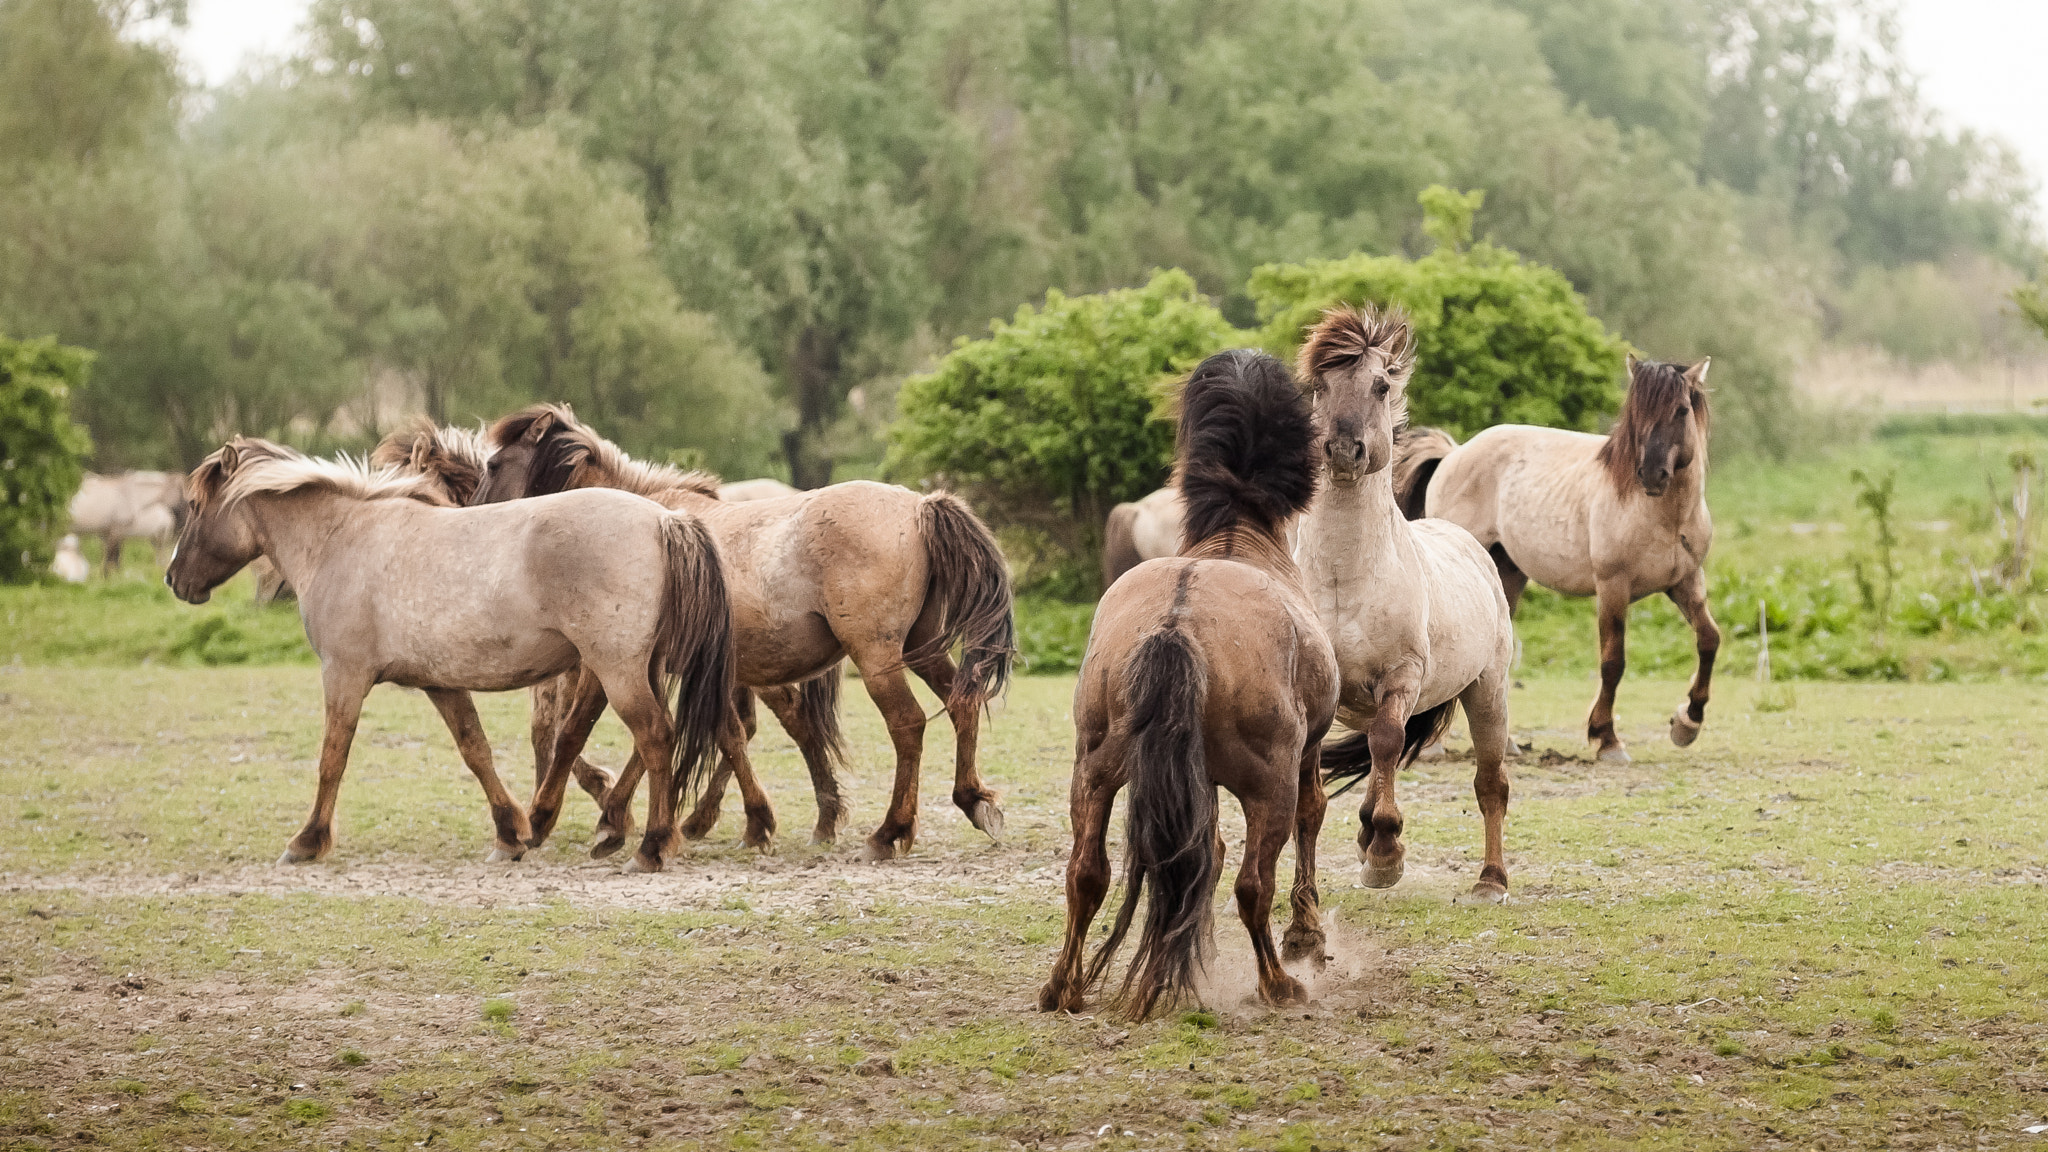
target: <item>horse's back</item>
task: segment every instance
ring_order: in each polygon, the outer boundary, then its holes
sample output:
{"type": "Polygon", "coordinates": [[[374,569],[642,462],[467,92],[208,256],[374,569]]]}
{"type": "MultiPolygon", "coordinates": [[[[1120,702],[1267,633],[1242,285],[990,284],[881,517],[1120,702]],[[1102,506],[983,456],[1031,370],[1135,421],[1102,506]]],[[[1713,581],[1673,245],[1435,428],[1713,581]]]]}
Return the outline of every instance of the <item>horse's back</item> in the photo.
{"type": "Polygon", "coordinates": [[[1595,459],[1606,437],[1567,430],[1525,425],[1499,425],[1482,432],[1444,458],[1432,479],[1426,499],[1427,516],[1463,526],[1483,548],[1499,543],[1518,566],[1540,584],[1570,594],[1591,594],[1593,582],[1589,517],[1605,474],[1595,459]]]}

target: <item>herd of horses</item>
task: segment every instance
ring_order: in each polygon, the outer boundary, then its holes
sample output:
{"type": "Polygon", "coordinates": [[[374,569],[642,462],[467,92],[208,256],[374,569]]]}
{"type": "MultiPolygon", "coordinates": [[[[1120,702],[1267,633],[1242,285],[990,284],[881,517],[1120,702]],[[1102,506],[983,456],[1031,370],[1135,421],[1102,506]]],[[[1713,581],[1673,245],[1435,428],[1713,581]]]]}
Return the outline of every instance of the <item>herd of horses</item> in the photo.
{"type": "MultiPolygon", "coordinates": [[[[1078,679],[1065,937],[1040,1007],[1079,1010],[1145,906],[1137,947],[1114,1004],[1133,1017],[1193,993],[1211,943],[1211,906],[1223,859],[1217,788],[1238,797],[1247,831],[1235,902],[1253,943],[1263,1000],[1290,1005],[1306,994],[1282,962],[1324,956],[1314,853],[1331,781],[1364,782],[1359,847],[1367,886],[1396,884],[1405,858],[1397,773],[1464,708],[1472,740],[1485,865],[1464,901],[1504,899],[1513,610],[1527,580],[1599,599],[1602,686],[1587,727],[1602,759],[1626,758],[1611,715],[1627,604],[1663,590],[1696,627],[1700,666],[1670,733],[1682,745],[1700,731],[1717,640],[1699,571],[1712,533],[1705,504],[1706,369],[1629,360],[1629,392],[1611,436],[1500,425],[1461,445],[1405,418],[1413,334],[1399,312],[1339,306],[1309,331],[1293,369],[1261,351],[1220,352],[1197,367],[1181,389],[1174,487],[1111,516],[1111,544],[1134,562],[1108,575],[1078,679]],[[1084,944],[1111,884],[1106,832],[1116,794],[1127,788],[1125,894],[1109,934],[1090,958],[1084,944]],[[1271,928],[1278,858],[1290,838],[1297,847],[1290,922],[1276,948],[1271,928]],[[1338,721],[1354,735],[1324,743],[1338,721]]],[[[834,841],[846,824],[838,698],[846,659],[883,717],[896,755],[891,803],[863,850],[877,861],[913,848],[926,716],[909,687],[912,674],[939,696],[956,736],[954,804],[992,839],[1003,831],[1000,799],[978,774],[979,724],[1016,658],[1010,575],[991,531],[956,497],[870,482],[727,496],[712,475],[634,460],[561,405],[512,412],[482,432],[417,423],[386,437],[367,461],[314,459],[256,438],[233,438],[189,476],[187,517],[165,580],[192,604],[261,557],[295,589],[326,697],[314,810],[280,862],[316,860],[332,847],[334,806],[364,697],[377,682],[421,688],[434,704],[491,805],[495,860],[516,860],[551,834],[572,778],[601,808],[593,856],[622,849],[634,833],[631,799],[647,777],[646,823],[627,870],[660,871],[682,839],[708,835],[729,782],[742,792],[746,844],[767,847],[777,824],[747,753],[759,700],[792,736],[810,772],[818,805],[813,840],[834,841]],[[535,790],[523,808],[497,776],[470,692],[531,688],[535,790]],[[593,725],[610,706],[633,737],[630,759],[614,773],[582,758],[593,725]]]]}

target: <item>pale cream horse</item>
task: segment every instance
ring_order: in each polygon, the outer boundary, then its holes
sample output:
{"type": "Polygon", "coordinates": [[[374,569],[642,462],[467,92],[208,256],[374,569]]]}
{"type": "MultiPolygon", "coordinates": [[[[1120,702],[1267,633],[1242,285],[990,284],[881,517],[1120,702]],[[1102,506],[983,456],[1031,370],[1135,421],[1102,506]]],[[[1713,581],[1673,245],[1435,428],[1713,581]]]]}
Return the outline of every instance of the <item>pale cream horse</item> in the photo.
{"type": "Polygon", "coordinates": [[[774,478],[757,478],[718,484],[716,496],[723,501],[736,503],[756,500],[775,499],[799,494],[799,489],[774,478]]]}
{"type": "Polygon", "coordinates": [[[1300,350],[1298,374],[1312,397],[1326,483],[1300,524],[1296,556],[1311,599],[1333,645],[1342,676],[1337,717],[1357,734],[1322,749],[1325,777],[1368,780],[1359,836],[1365,885],[1382,889],[1400,880],[1404,867],[1403,818],[1394,794],[1397,772],[1446,727],[1457,704],[1464,704],[1477,761],[1473,787],[1484,824],[1484,865],[1465,901],[1498,903],[1508,891],[1502,831],[1510,793],[1504,759],[1509,743],[1507,696],[1515,645],[1509,608],[1487,553],[1467,531],[1445,520],[1406,520],[1397,504],[1393,484],[1394,434],[1405,416],[1405,388],[1414,363],[1412,333],[1403,314],[1341,307],[1327,310],[1300,350]]]}
{"type": "Polygon", "coordinates": [[[1180,544],[1184,504],[1178,488],[1170,486],[1155,491],[1138,501],[1117,504],[1106,520],[1103,550],[1103,591],[1107,591],[1123,573],[1145,561],[1176,555],[1180,544]]]}
{"type": "Polygon", "coordinates": [[[173,472],[133,471],[111,476],[87,473],[68,505],[72,532],[100,536],[104,544],[103,571],[110,576],[119,568],[123,540],[139,537],[153,541],[160,557],[176,535],[185,509],[183,474],[173,472]]]}
{"type": "Polygon", "coordinates": [[[1701,730],[1721,634],[1710,613],[1703,565],[1714,531],[1705,496],[1710,415],[1705,384],[1709,360],[1687,367],[1628,358],[1629,392],[1609,437],[1521,424],[1488,428],[1460,447],[1436,429],[1416,430],[1420,446],[1404,454],[1404,488],[1423,487],[1427,513],[1462,525],[1490,550],[1511,608],[1530,579],[1564,594],[1597,597],[1601,687],[1588,717],[1588,736],[1603,761],[1628,762],[1628,752],[1613,723],[1614,696],[1625,667],[1626,613],[1631,602],[1658,592],[1666,593],[1695,633],[1697,665],[1686,700],[1670,718],[1670,737],[1677,746],[1691,745],[1701,730]]]}
{"type": "Polygon", "coordinates": [[[488,796],[498,836],[492,859],[517,859],[530,844],[529,818],[500,782],[469,692],[524,688],[581,665],[623,719],[652,781],[646,835],[628,869],[658,871],[674,842],[672,774],[692,775],[713,747],[728,713],[733,683],[730,610],[715,546],[701,522],[626,493],[594,490],[493,508],[450,508],[426,479],[372,471],[362,464],[312,460],[266,441],[237,437],[204,461],[191,480],[192,511],[165,580],[182,600],[196,604],[258,556],[268,556],[296,590],[308,641],[321,662],[326,717],[314,810],[279,862],[316,860],[332,846],[335,802],[365,695],[379,682],[421,688],[433,702],[488,796]]]}

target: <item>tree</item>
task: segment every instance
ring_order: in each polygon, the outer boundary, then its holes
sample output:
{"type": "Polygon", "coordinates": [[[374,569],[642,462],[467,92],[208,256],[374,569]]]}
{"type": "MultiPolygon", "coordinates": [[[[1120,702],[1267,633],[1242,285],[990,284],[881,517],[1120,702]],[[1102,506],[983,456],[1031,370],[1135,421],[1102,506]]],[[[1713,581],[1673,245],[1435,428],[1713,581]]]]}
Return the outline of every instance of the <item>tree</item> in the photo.
{"type": "Polygon", "coordinates": [[[1001,523],[1024,526],[1045,534],[1066,557],[1055,578],[1074,584],[1088,582],[1099,568],[1100,532],[1109,509],[1117,502],[1138,499],[1165,482],[1174,456],[1173,427],[1161,404],[1164,382],[1243,337],[1197,292],[1192,277],[1173,269],[1155,274],[1145,287],[1077,297],[1049,291],[1042,307],[1022,306],[1011,322],[993,321],[986,339],[961,338],[934,371],[908,380],[899,399],[900,418],[890,431],[889,471],[896,476],[927,478],[962,491],[1001,523]]]}
{"type": "Polygon", "coordinates": [[[23,342],[0,337],[0,581],[17,582],[45,571],[51,555],[51,541],[65,521],[67,503],[80,486],[84,461],[92,449],[88,433],[69,418],[69,394],[86,380],[92,355],[47,339],[23,342]]]}
{"type": "Polygon", "coordinates": [[[1421,260],[1369,256],[1264,267],[1254,272],[1250,288],[1266,321],[1264,343],[1278,354],[1288,355],[1325,308],[1341,303],[1398,305],[1409,314],[1417,342],[1416,366],[1408,390],[1411,421],[1444,426],[1461,438],[1497,423],[1537,424],[1593,431],[1617,406],[1625,343],[1607,333],[1562,275],[1489,244],[1470,245],[1473,214],[1483,201],[1480,193],[1461,195],[1436,185],[1422,193],[1427,229],[1439,247],[1421,260]]]}

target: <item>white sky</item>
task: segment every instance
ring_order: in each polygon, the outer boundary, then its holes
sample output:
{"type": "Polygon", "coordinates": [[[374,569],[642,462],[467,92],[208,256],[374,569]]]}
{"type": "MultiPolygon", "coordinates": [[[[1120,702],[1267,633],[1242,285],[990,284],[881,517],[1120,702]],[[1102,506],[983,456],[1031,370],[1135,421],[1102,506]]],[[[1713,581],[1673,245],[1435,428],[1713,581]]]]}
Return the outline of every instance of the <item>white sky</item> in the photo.
{"type": "MultiPolygon", "coordinates": [[[[1899,0],[1907,61],[1923,77],[1923,94],[1956,124],[2000,136],[2017,148],[2037,183],[2048,184],[2048,64],[2041,57],[2048,40],[2048,0],[1899,0]]],[[[183,54],[209,84],[218,84],[232,77],[248,53],[282,56],[296,46],[296,29],[308,0],[190,0],[190,25],[180,37],[183,54]]]]}

